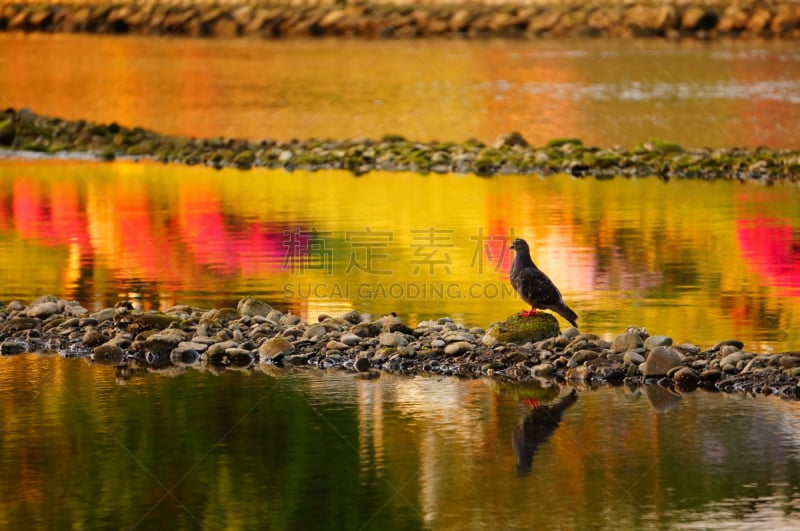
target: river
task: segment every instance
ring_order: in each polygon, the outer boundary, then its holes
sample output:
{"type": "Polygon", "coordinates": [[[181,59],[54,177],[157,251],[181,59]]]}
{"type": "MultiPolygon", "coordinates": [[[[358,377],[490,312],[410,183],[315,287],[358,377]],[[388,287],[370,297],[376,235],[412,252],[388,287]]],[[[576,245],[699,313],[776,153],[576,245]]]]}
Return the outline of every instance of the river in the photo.
{"type": "MultiPolygon", "coordinates": [[[[0,528],[330,529],[789,528],[798,525],[798,412],[794,401],[649,388],[581,387],[557,428],[539,430],[531,400],[554,406],[570,389],[502,385],[488,380],[390,376],[361,381],[345,373],[279,371],[265,364],[244,372],[208,368],[129,371],[41,353],[0,358],[0,528]]],[[[481,328],[525,308],[507,284],[510,239],[526,237],[540,266],[550,275],[579,315],[580,330],[611,338],[630,324],[706,347],[722,339],[740,339],[748,350],[767,353],[798,349],[800,335],[800,189],[795,185],[637,179],[372,173],[217,170],[141,161],[99,162],[5,157],[0,160],[0,301],[30,300],[47,292],[97,310],[127,299],[146,310],[187,303],[204,308],[231,306],[248,294],[309,320],[354,309],[375,317],[394,311],[407,323],[445,316],[481,328]]],[[[0,104],[68,118],[141,125],[164,133],[277,139],[379,137],[389,132],[420,140],[491,139],[515,129],[536,145],[557,137],[580,137],[586,144],[632,146],[656,137],[690,146],[798,147],[800,62],[791,43],[662,43],[615,41],[413,41],[308,40],[271,42],[59,35],[0,35],[0,104]]]]}

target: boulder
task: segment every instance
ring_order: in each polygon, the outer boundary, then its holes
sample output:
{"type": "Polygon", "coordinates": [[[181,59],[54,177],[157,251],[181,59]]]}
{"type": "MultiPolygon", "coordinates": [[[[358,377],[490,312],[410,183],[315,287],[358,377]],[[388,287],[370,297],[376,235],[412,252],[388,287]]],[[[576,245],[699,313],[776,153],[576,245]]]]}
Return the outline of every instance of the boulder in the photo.
{"type": "Polygon", "coordinates": [[[541,312],[529,317],[522,317],[517,314],[510,317],[501,323],[491,326],[481,340],[484,345],[489,346],[505,343],[524,344],[530,342],[534,343],[549,338],[557,336],[560,330],[556,319],[552,314],[541,312]]]}
{"type": "Polygon", "coordinates": [[[649,354],[641,369],[644,376],[649,377],[664,376],[674,367],[681,365],[681,359],[679,353],[670,347],[660,346],[653,349],[649,354]]]}

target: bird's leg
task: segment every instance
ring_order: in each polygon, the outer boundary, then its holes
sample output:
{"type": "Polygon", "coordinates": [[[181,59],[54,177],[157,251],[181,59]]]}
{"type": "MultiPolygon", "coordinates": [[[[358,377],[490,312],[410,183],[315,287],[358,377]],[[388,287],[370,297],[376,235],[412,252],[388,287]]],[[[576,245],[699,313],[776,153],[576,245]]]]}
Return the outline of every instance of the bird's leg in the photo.
{"type": "Polygon", "coordinates": [[[537,311],[533,306],[530,310],[526,311],[523,310],[520,314],[521,317],[529,317],[533,315],[536,315],[537,311]]]}

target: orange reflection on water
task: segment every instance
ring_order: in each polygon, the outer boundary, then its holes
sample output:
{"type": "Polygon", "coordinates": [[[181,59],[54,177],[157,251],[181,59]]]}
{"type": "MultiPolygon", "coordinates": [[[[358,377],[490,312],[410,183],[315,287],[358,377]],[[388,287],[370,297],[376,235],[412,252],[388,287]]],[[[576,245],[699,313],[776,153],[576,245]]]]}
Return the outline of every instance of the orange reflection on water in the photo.
{"type": "Polygon", "coordinates": [[[490,143],[500,134],[518,130],[530,142],[539,146],[556,137],[581,137],[586,144],[631,146],[655,138],[676,141],[688,146],[752,146],[795,147],[800,144],[800,105],[795,97],[800,87],[800,62],[791,42],[748,43],[686,43],[569,41],[478,41],[248,40],[159,39],[130,36],[0,34],[0,91],[3,106],[26,107],[43,114],[150,128],[162,133],[206,137],[226,136],[256,139],[329,138],[378,138],[392,132],[417,140],[462,141],[474,137],[490,143]]]}
{"type": "Polygon", "coordinates": [[[206,306],[228,305],[249,294],[307,318],[353,309],[377,315],[395,311],[411,322],[448,315],[471,325],[486,325],[526,306],[508,286],[508,271],[513,255],[507,248],[514,235],[529,240],[535,261],[560,288],[568,304],[579,313],[582,330],[611,335],[631,324],[643,324],[654,332],[672,334],[679,341],[711,342],[727,336],[749,340],[753,349],[785,348],[800,334],[791,324],[800,311],[797,265],[798,190],[790,185],[758,188],[721,182],[662,182],[655,179],[602,181],[564,177],[501,176],[490,179],[454,175],[372,174],[358,178],[343,172],[236,171],[142,163],[97,163],[38,161],[0,162],[0,223],[0,273],[5,291],[0,297],[31,299],[46,292],[100,306],[114,305],[120,293],[139,292],[150,307],[165,307],[178,302],[206,306]],[[348,235],[360,234],[389,236],[376,243],[372,263],[348,235]]]}

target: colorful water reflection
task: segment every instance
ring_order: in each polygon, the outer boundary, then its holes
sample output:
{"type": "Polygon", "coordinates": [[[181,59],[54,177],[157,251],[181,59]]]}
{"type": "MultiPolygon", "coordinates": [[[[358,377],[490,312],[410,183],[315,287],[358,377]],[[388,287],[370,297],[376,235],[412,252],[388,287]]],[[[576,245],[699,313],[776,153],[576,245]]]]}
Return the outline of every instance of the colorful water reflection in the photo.
{"type": "Polygon", "coordinates": [[[510,239],[520,235],[532,243],[535,261],[550,275],[579,314],[582,330],[611,335],[634,323],[685,341],[708,342],[735,336],[757,350],[787,350],[800,338],[792,326],[800,309],[797,249],[800,191],[793,185],[762,187],[721,182],[662,182],[655,179],[607,181],[509,176],[486,179],[458,175],[374,174],[358,178],[343,172],[224,171],[149,163],[102,163],[39,161],[0,162],[0,275],[3,280],[0,301],[16,298],[28,301],[45,292],[76,299],[93,308],[104,307],[130,296],[141,298],[143,306],[164,309],[176,303],[212,306],[233,305],[241,296],[254,295],[307,318],[354,309],[377,315],[395,311],[411,322],[448,315],[470,325],[485,326],[525,307],[507,283],[510,239]]]}
{"type": "MultiPolygon", "coordinates": [[[[182,373],[142,371],[122,385],[115,383],[114,369],[75,360],[28,354],[0,359],[0,446],[0,524],[9,529],[56,528],[423,529],[490,528],[518,529],[591,528],[727,528],[790,529],[796,526],[800,501],[800,451],[798,402],[768,397],[728,396],[699,391],[683,394],[657,386],[640,389],[623,387],[580,388],[558,426],[539,431],[532,409],[517,399],[531,391],[489,380],[382,375],[378,380],[360,380],[344,372],[284,371],[262,364],[253,372],[224,371],[222,376],[199,367],[182,373]]],[[[541,407],[553,407],[568,390],[551,389],[541,407]]]]}
{"type": "Polygon", "coordinates": [[[155,39],[135,36],[33,35],[0,34],[0,104],[68,118],[143,126],[164,133],[206,137],[229,136],[258,139],[379,137],[393,132],[417,140],[463,141],[475,137],[490,143],[500,134],[517,131],[537,146],[555,138],[580,136],[587,144],[632,146],[654,138],[676,141],[688,146],[748,146],[797,147],[800,143],[800,98],[800,55],[792,42],[683,42],[679,44],[653,41],[469,41],[443,40],[387,41],[343,40],[155,39]]]}

